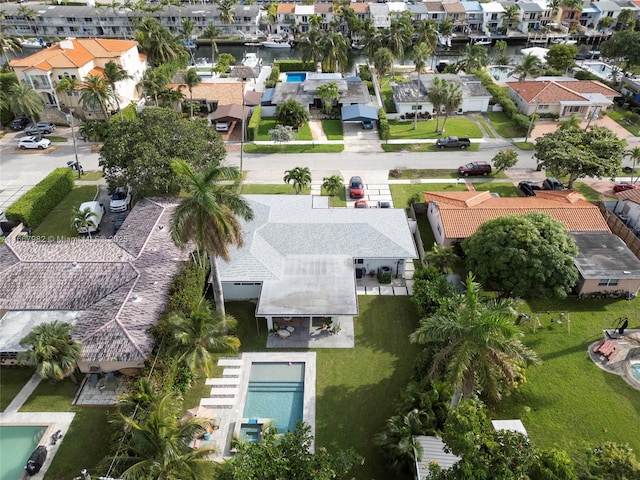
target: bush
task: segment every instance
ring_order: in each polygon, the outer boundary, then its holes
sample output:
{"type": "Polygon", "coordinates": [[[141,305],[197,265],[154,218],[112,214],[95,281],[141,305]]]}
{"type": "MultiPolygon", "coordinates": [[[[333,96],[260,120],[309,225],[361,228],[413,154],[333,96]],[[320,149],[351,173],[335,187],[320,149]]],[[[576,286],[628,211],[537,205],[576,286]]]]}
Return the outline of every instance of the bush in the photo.
{"type": "Polygon", "coordinates": [[[315,64],[312,62],[308,62],[306,63],[299,60],[280,60],[275,62],[274,68],[279,66],[279,72],[305,71],[315,72],[315,64]]]}
{"type": "Polygon", "coordinates": [[[378,127],[379,135],[380,139],[384,140],[388,140],[390,135],[390,129],[387,117],[384,108],[380,108],[378,112],[379,117],[378,122],[378,127]]]}
{"type": "Polygon", "coordinates": [[[254,109],[247,127],[247,137],[248,141],[254,141],[256,137],[260,123],[261,119],[261,107],[257,105],[254,109]]]}
{"type": "Polygon", "coordinates": [[[531,122],[531,118],[521,113],[516,113],[511,116],[511,118],[514,126],[519,130],[524,132],[528,130],[528,129],[531,122]]]}
{"type": "Polygon", "coordinates": [[[378,282],[381,284],[389,284],[391,283],[392,275],[391,270],[387,271],[383,270],[382,266],[381,268],[378,268],[377,275],[378,282]]]}
{"type": "Polygon", "coordinates": [[[372,80],[372,76],[368,65],[364,64],[360,64],[358,70],[359,77],[364,81],[367,82],[371,82],[372,80]]]}
{"type": "Polygon", "coordinates": [[[23,223],[28,227],[32,229],[36,228],[44,219],[60,202],[71,190],[74,185],[74,175],[70,168],[57,168],[40,182],[28,191],[16,202],[6,210],[6,216],[8,220],[23,223]]]}
{"type": "Polygon", "coordinates": [[[559,114],[557,113],[537,113],[538,117],[542,119],[549,119],[556,120],[559,118],[559,114]]]}
{"type": "Polygon", "coordinates": [[[578,80],[599,80],[599,77],[589,72],[588,72],[581,70],[579,71],[578,71],[574,74],[574,78],[578,80]]]}
{"type": "Polygon", "coordinates": [[[280,65],[277,64],[273,65],[271,73],[265,83],[265,87],[268,88],[274,88],[275,84],[279,82],[280,70],[279,66],[280,65]]]}
{"type": "Polygon", "coordinates": [[[197,265],[194,261],[187,263],[182,271],[175,276],[170,287],[166,311],[171,312],[176,312],[180,311],[186,314],[190,313],[197,305],[203,294],[206,276],[206,270],[197,265]]]}

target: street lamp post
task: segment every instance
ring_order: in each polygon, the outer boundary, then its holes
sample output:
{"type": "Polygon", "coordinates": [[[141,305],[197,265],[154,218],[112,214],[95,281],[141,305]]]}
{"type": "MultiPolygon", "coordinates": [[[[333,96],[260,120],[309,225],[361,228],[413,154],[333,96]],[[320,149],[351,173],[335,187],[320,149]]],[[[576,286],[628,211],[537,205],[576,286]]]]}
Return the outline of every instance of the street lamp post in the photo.
{"type": "Polygon", "coordinates": [[[72,138],[74,150],[75,158],[75,166],[78,172],[78,178],[81,179],[81,172],[82,168],[79,162],[77,148],[75,133],[74,124],[74,116],[73,118],[74,109],[70,107],[70,114],[66,115],[66,120],[70,123],[72,134],[72,138]]]}

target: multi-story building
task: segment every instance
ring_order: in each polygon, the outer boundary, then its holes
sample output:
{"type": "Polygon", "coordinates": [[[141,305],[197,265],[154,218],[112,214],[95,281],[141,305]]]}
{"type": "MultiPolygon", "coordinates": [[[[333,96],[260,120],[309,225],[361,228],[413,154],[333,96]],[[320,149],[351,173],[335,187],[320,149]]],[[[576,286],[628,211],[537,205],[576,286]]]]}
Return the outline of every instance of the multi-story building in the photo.
{"type": "Polygon", "coordinates": [[[496,34],[502,25],[502,16],[505,10],[501,4],[497,2],[489,2],[487,3],[481,3],[480,5],[482,12],[482,30],[485,35],[496,34]]]}
{"type": "Polygon", "coordinates": [[[295,17],[296,3],[279,3],[277,8],[276,21],[275,33],[280,34],[285,34],[293,33],[293,28],[295,25],[295,17]]]}

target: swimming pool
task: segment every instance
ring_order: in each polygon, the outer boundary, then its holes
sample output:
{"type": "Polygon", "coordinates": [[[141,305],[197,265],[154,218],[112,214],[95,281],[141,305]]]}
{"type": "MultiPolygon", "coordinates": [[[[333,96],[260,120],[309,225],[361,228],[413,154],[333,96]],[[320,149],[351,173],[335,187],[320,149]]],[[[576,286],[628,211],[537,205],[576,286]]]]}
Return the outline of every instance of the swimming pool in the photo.
{"type": "Polygon", "coordinates": [[[516,79],[511,75],[515,67],[507,66],[489,66],[488,69],[488,73],[497,81],[502,82],[506,81],[510,79],[516,79]]]}
{"type": "Polygon", "coordinates": [[[0,480],[15,480],[21,477],[28,459],[40,442],[47,428],[44,426],[0,426],[0,480]]]}
{"type": "Polygon", "coordinates": [[[287,72],[286,75],[286,82],[289,83],[296,83],[304,82],[306,79],[307,74],[304,72],[287,72]]]}
{"type": "Polygon", "coordinates": [[[640,382],[640,363],[633,363],[631,366],[631,373],[633,377],[636,381],[640,382]]]}
{"type": "MultiPolygon", "coordinates": [[[[290,430],[294,430],[297,421],[303,421],[305,362],[284,362],[280,363],[264,362],[253,362],[251,367],[243,417],[250,419],[271,419],[280,434],[290,430]]],[[[252,433],[256,427],[251,427],[243,423],[243,429],[248,440],[255,437],[252,433]]]]}
{"type": "MultiPolygon", "coordinates": [[[[613,68],[609,65],[605,63],[601,62],[581,62],[580,67],[597,76],[605,80],[609,80],[613,79],[613,68]]],[[[617,76],[621,75],[618,71],[617,76]]]]}

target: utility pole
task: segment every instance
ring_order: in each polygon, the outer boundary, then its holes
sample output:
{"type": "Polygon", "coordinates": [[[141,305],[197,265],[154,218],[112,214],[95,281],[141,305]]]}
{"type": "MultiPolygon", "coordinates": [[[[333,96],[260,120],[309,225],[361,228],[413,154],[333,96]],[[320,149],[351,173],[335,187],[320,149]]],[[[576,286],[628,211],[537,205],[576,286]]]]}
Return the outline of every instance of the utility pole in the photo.
{"type": "Polygon", "coordinates": [[[74,109],[70,107],[70,114],[67,114],[66,117],[67,121],[69,122],[71,127],[73,144],[75,157],[75,166],[77,170],[78,174],[78,179],[81,179],[81,174],[82,168],[79,162],[77,148],[75,133],[74,124],[74,116],[73,118],[74,109]]]}

